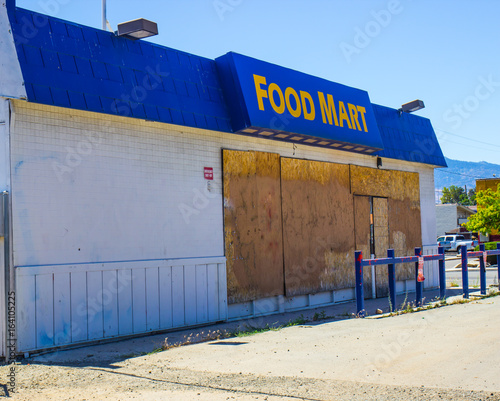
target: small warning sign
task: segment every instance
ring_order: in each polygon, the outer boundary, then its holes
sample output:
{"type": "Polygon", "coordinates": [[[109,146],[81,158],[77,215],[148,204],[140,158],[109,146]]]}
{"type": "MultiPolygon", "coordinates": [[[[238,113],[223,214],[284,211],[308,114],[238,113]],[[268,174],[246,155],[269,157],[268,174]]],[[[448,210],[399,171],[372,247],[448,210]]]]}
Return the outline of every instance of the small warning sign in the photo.
{"type": "Polygon", "coordinates": [[[208,180],[213,180],[213,168],[209,167],[204,167],[204,178],[208,180]]]}

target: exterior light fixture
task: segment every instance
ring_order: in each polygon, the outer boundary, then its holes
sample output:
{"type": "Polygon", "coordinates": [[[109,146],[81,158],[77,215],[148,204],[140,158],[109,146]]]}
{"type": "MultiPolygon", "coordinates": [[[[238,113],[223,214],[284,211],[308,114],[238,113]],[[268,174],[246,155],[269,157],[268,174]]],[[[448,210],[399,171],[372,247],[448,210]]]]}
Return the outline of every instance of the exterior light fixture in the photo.
{"type": "Polygon", "coordinates": [[[420,100],[414,100],[414,101],[403,104],[399,110],[398,111],[400,116],[402,112],[411,113],[422,109],[425,108],[424,102],[420,100]]]}
{"type": "Polygon", "coordinates": [[[156,23],[142,18],[118,24],[118,28],[117,35],[123,37],[133,40],[141,39],[153,36],[158,35],[158,28],[156,23]]]}

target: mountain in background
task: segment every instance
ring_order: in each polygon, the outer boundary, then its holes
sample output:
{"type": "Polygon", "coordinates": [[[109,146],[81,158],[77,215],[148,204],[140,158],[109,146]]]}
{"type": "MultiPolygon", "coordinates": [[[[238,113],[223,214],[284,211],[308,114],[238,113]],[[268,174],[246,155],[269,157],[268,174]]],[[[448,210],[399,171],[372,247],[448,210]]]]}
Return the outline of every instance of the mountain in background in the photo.
{"type": "Polygon", "coordinates": [[[481,178],[493,178],[494,173],[500,179],[500,165],[486,162],[474,162],[462,161],[445,158],[449,168],[441,168],[435,169],[435,188],[440,189],[453,185],[462,187],[466,185],[467,189],[476,188],[475,180],[481,178]]]}

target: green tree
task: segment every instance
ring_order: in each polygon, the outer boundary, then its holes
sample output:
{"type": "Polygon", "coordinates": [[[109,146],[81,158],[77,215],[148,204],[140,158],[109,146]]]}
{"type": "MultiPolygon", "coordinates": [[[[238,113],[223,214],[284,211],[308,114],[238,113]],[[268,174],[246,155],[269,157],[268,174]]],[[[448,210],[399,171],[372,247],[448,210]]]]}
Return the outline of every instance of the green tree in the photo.
{"type": "Polygon", "coordinates": [[[448,188],[444,186],[441,199],[441,203],[446,204],[462,204],[461,202],[465,200],[465,198],[460,199],[464,195],[466,196],[464,188],[452,185],[448,188]]]}
{"type": "Polygon", "coordinates": [[[495,230],[500,230],[500,183],[496,190],[488,189],[477,192],[476,197],[478,208],[478,212],[475,214],[469,217],[468,222],[464,225],[470,232],[480,232],[484,234],[488,234],[495,230]]]}

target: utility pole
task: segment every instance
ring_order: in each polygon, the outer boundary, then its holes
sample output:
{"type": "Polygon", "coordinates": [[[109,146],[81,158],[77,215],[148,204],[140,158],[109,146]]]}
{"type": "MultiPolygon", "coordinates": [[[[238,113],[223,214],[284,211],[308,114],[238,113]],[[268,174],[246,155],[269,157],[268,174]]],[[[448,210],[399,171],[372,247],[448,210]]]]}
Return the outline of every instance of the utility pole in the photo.
{"type": "Polygon", "coordinates": [[[107,30],[107,23],[106,6],[106,0],[102,0],[102,28],[103,30],[107,30]]]}

